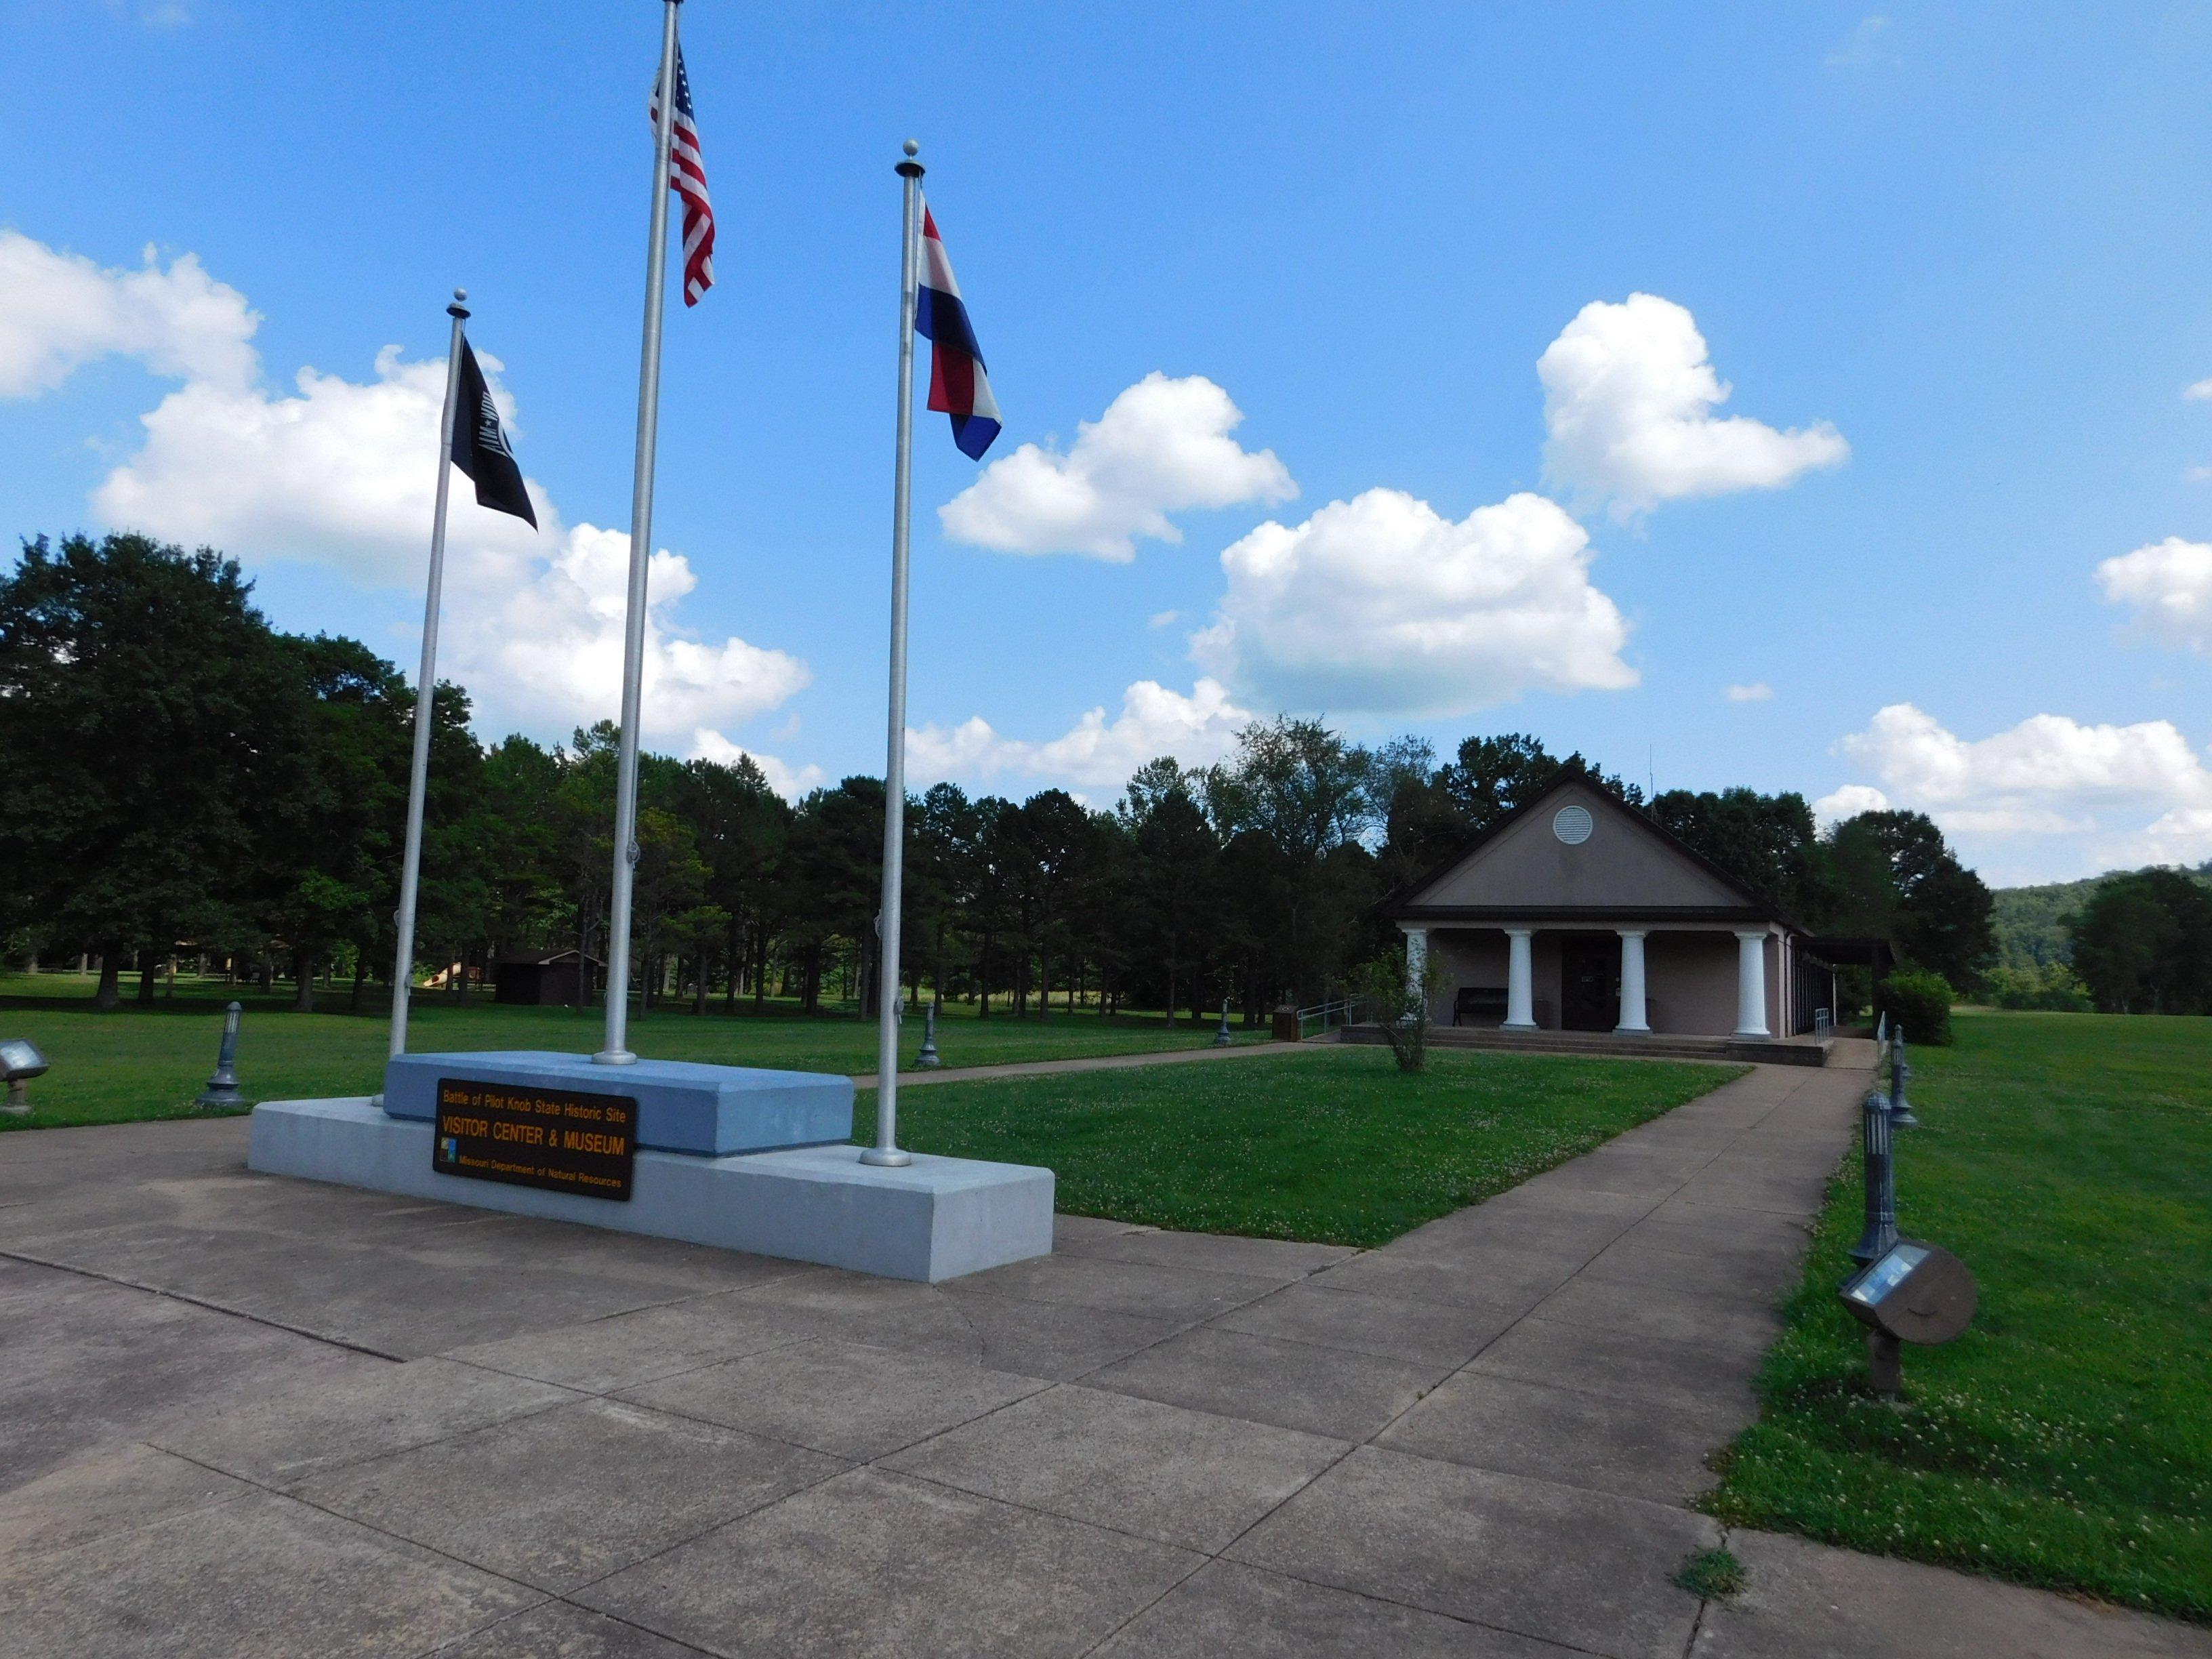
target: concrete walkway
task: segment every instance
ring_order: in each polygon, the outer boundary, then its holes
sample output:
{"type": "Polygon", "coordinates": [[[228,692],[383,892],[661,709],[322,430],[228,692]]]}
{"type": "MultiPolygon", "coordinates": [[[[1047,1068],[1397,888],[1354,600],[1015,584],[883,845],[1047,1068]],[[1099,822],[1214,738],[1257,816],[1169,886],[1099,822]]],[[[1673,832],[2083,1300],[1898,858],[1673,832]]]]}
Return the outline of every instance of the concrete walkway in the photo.
{"type": "Polygon", "coordinates": [[[1670,1583],[1686,1557],[1724,1538],[1683,1501],[1710,1481],[1702,1460],[1752,1414],[1751,1377],[1827,1176],[1847,1143],[1863,1072],[1767,1067],[1504,1194],[1370,1253],[1066,1220],[1054,1256],[933,1288],[248,1175],[238,1121],[7,1135],[0,1150],[0,1656],[440,1655],[668,1659],[687,1655],[1506,1656],[2203,1656],[2212,1633],[1777,1537],[1732,1534],[1752,1585],[1739,1606],[1705,1605],[1670,1583]]]}

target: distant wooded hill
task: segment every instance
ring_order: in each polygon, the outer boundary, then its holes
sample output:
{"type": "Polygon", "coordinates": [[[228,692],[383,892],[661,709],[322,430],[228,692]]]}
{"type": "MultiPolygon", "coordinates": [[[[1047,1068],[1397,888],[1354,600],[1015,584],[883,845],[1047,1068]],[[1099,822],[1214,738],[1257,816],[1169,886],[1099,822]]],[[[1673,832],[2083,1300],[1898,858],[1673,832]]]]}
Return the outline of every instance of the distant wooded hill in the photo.
{"type": "MultiPolygon", "coordinates": [[[[2071,943],[2061,919],[2081,908],[2100,885],[2122,872],[2113,872],[2072,882],[1992,890],[1991,926],[1998,966],[2014,969],[2071,961],[2071,943]]],[[[2197,878],[2212,886],[2212,860],[2195,871],[2197,878]]]]}

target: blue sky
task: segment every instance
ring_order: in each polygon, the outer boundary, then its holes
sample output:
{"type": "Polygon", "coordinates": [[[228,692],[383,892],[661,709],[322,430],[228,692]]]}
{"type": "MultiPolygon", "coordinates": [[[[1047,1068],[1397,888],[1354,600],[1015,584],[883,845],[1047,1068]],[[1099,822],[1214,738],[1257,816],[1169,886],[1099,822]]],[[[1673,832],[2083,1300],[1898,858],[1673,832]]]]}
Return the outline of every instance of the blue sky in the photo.
{"type": "MultiPolygon", "coordinates": [[[[717,289],[668,324],[656,546],[671,550],[655,619],[668,677],[649,736],[674,752],[754,751],[787,786],[881,768],[900,139],[921,140],[929,193],[986,351],[1007,428],[981,474],[932,416],[917,435],[913,684],[916,769],[1010,793],[1061,783],[1106,802],[1133,757],[1212,758],[1243,713],[1325,714],[1361,738],[1526,729],[1659,787],[1796,788],[1840,811],[1878,799],[1931,811],[1993,881],[2212,855],[2212,399],[2185,394],[2212,374],[2204,10],[2037,7],[1627,7],[753,6],[690,0],[684,37],[720,226],[717,289]],[[948,535],[936,510],[974,485],[973,511],[948,535]]],[[[479,695],[485,728],[554,738],[612,705],[605,592],[628,522],[657,10],[650,2],[301,8],[237,0],[0,0],[0,61],[15,120],[0,137],[0,504],[13,533],[126,524],[238,552],[281,625],[353,632],[412,671],[447,288],[465,283],[550,523],[536,541],[459,514],[448,670],[479,695]]]]}

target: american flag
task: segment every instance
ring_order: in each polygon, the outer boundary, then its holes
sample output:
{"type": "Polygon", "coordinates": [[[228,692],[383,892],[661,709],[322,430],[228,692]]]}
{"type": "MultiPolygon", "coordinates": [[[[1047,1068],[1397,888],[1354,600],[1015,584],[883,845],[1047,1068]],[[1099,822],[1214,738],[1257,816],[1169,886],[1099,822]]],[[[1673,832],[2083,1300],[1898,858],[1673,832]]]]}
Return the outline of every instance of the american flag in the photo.
{"type": "MultiPolygon", "coordinates": [[[[683,235],[684,252],[684,295],[686,306],[694,306],[714,283],[712,257],[715,237],[715,227],[695,119],[688,76],[679,46],[675,63],[676,100],[672,138],[670,185],[683,202],[683,235]]],[[[657,78],[648,112],[657,135],[660,117],[659,82],[657,78]]]]}

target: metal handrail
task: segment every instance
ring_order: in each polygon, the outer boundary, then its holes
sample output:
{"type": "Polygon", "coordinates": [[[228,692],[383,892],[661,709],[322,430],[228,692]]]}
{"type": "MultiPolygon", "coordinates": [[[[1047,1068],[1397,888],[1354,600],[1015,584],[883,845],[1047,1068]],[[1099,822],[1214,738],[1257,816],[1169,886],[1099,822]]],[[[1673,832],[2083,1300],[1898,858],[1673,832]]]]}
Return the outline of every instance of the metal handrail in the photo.
{"type": "Polygon", "coordinates": [[[1299,1039],[1304,1041],[1334,1028],[1347,1026],[1356,1023],[1360,998],[1351,996],[1297,1010],[1299,1039]]]}

